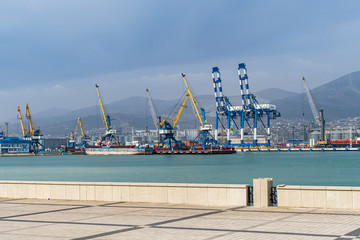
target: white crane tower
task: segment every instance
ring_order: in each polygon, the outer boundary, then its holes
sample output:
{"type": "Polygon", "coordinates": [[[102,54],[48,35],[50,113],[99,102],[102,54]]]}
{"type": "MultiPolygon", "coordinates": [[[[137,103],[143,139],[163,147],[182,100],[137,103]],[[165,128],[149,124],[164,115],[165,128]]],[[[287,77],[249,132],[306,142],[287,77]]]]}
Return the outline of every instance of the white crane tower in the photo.
{"type": "Polygon", "coordinates": [[[320,132],[321,139],[319,140],[324,141],[325,139],[325,122],[322,108],[318,111],[320,111],[320,117],[316,108],[312,97],[308,86],[306,82],[304,77],[302,77],[302,79],[306,94],[311,110],[316,122],[320,127],[321,131],[320,132]]]}

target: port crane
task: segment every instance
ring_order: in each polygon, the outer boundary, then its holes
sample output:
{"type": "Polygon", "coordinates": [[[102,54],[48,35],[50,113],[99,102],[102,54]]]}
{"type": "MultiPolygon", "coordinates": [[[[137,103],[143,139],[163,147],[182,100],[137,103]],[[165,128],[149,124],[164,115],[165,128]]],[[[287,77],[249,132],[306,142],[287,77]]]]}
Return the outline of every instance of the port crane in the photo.
{"type": "Polygon", "coordinates": [[[306,81],[304,77],[302,77],[302,80],[307,98],[312,112],[314,118],[317,124],[320,128],[321,129],[320,134],[320,141],[325,141],[325,124],[324,115],[324,111],[322,108],[319,110],[320,114],[320,117],[314,103],[310,90],[306,81]]]}
{"type": "MultiPolygon", "coordinates": [[[[205,109],[202,107],[200,107],[201,112],[199,113],[196,102],[191,92],[185,77],[185,74],[182,73],[182,77],[186,86],[186,96],[189,97],[195,118],[199,121],[200,125],[200,131],[198,135],[194,138],[192,147],[193,151],[198,143],[204,149],[202,150],[212,149],[216,149],[217,145],[217,142],[210,132],[212,129],[212,125],[208,123],[207,122],[205,114],[205,109]]],[[[183,103],[184,105],[187,99],[186,97],[183,103]]]]}
{"type": "Polygon", "coordinates": [[[84,132],[82,125],[81,118],[79,117],[77,121],[77,124],[75,129],[76,130],[71,133],[71,136],[69,140],[69,146],[72,147],[76,147],[76,139],[77,131],[78,127],[80,127],[82,138],[82,145],[85,146],[87,145],[87,143],[89,140],[88,134],[84,132]]]}
{"type": "Polygon", "coordinates": [[[212,69],[212,76],[216,106],[216,116],[215,137],[216,141],[218,137],[219,121],[223,128],[225,128],[224,124],[220,121],[220,117],[223,116],[227,118],[226,137],[226,142],[225,146],[229,147],[232,146],[247,147],[270,146],[270,119],[274,119],[282,115],[276,110],[276,106],[271,104],[259,104],[254,94],[250,93],[246,66],[243,62],[238,65],[238,75],[242,102],[241,106],[234,106],[230,101],[223,93],[222,82],[219,69],[217,66],[212,69]],[[238,129],[240,129],[240,143],[231,143],[230,132],[233,128],[232,125],[238,129]],[[258,143],[258,126],[260,123],[266,131],[267,140],[266,143],[258,143]],[[246,124],[249,127],[253,134],[253,143],[245,143],[244,138],[244,129],[246,124]],[[238,116],[240,120],[240,125],[235,121],[238,116]],[[266,123],[262,119],[266,117],[266,123]]]}
{"type": "Polygon", "coordinates": [[[26,130],[24,125],[23,120],[20,109],[20,106],[18,106],[17,109],[17,117],[19,120],[21,125],[22,133],[23,136],[26,140],[28,137],[27,130],[26,130]]]}
{"type": "Polygon", "coordinates": [[[152,117],[153,122],[156,129],[159,130],[160,122],[159,123],[158,119],[155,109],[152,99],[150,94],[149,89],[146,88],[146,93],[148,102],[150,109],[150,110],[152,117]]]}
{"type": "Polygon", "coordinates": [[[77,126],[79,125],[81,131],[82,137],[82,145],[86,146],[89,140],[89,137],[87,133],[85,133],[82,125],[81,118],[79,117],[77,122],[77,126]]]}
{"type": "Polygon", "coordinates": [[[159,146],[166,144],[171,148],[172,148],[173,144],[179,151],[181,148],[181,141],[176,140],[174,136],[175,132],[174,128],[181,113],[183,106],[184,108],[184,102],[181,106],[181,110],[179,110],[175,119],[172,124],[168,121],[166,117],[165,117],[162,121],[160,115],[158,118],[157,116],[153,102],[150,93],[149,89],[146,89],[147,98],[151,113],[154,125],[158,131],[159,139],[160,140],[156,143],[152,143],[149,145],[153,145],[157,144],[159,146]]]}
{"type": "Polygon", "coordinates": [[[40,127],[39,127],[36,129],[34,129],[30,112],[29,105],[30,104],[26,104],[25,110],[26,112],[26,116],[28,120],[29,126],[29,136],[31,144],[33,148],[33,151],[37,152],[43,148],[43,136],[40,127]]]}
{"type": "Polygon", "coordinates": [[[110,116],[105,113],[104,106],[103,106],[99,90],[99,86],[96,84],[95,84],[98,96],[101,112],[101,114],[102,120],[106,130],[105,135],[103,136],[101,141],[103,145],[109,146],[118,144],[118,141],[116,135],[116,130],[114,129],[113,128],[111,124],[111,120],[110,116]]]}

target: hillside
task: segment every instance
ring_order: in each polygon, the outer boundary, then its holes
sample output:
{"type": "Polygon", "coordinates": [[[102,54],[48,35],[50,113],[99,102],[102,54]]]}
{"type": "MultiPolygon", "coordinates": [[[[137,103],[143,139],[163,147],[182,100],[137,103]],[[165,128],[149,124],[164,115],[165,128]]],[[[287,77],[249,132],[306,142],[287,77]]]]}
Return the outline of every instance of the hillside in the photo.
{"type": "MultiPolygon", "coordinates": [[[[315,103],[318,109],[323,108],[324,110],[325,118],[327,121],[340,119],[342,118],[360,116],[360,110],[359,106],[360,98],[360,71],[348,74],[321,86],[311,90],[315,103]]],[[[277,106],[278,110],[282,113],[282,117],[286,119],[297,119],[302,117],[302,113],[304,112],[304,116],[306,120],[312,120],[313,118],[305,93],[303,94],[298,94],[279,100],[275,100],[274,102],[277,106]]]]}

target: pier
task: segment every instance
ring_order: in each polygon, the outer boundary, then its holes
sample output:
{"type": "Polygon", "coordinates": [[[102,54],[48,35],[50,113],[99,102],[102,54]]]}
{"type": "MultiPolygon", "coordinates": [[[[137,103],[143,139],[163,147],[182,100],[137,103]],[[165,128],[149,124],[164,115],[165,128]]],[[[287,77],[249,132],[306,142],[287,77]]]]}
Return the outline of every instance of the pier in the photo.
{"type": "Polygon", "coordinates": [[[326,152],[330,151],[334,152],[337,151],[360,151],[360,148],[239,148],[235,150],[238,152],[310,152],[314,151],[321,152],[327,151],[326,152]]]}

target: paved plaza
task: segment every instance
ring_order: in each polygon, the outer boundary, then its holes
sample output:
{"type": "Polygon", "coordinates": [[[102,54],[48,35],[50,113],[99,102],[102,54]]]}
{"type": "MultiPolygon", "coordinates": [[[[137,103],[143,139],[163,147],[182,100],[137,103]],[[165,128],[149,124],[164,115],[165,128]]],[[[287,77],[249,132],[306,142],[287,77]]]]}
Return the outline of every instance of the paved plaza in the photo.
{"type": "Polygon", "coordinates": [[[319,239],[323,240],[330,239],[344,240],[349,239],[360,239],[360,211],[348,210],[300,209],[287,209],[274,207],[261,209],[252,207],[218,208],[210,208],[190,206],[156,204],[116,202],[111,203],[97,202],[42,200],[0,199],[0,239],[135,239],[198,239],[207,240],[216,239],[220,240],[231,239],[319,239]]]}

